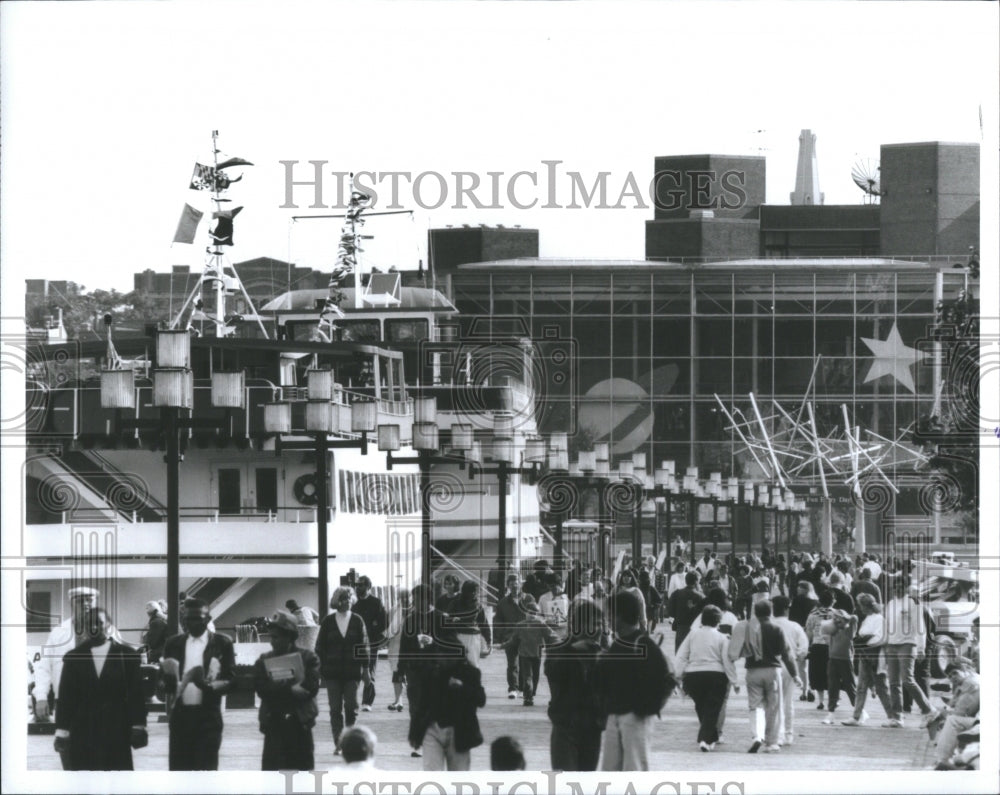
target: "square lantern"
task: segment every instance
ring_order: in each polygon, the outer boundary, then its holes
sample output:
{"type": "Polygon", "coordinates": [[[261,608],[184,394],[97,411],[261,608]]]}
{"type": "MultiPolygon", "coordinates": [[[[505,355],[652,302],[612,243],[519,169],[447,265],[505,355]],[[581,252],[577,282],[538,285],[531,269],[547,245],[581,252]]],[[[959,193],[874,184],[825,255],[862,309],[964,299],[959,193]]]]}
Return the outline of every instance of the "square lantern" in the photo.
{"type": "Polygon", "coordinates": [[[691,477],[697,480],[699,476],[699,472],[698,467],[687,467],[685,477],[691,477]]]}
{"type": "Polygon", "coordinates": [[[102,370],[101,375],[101,407],[108,409],[136,409],[135,378],[133,369],[127,370],[102,370]]]}
{"type": "Polygon", "coordinates": [[[671,460],[665,460],[661,461],[661,465],[660,469],[672,476],[676,474],[675,466],[675,462],[671,460]]]}
{"type": "Polygon", "coordinates": [[[492,442],[492,456],[495,461],[509,464],[513,462],[514,457],[513,444],[513,440],[505,438],[494,438],[492,442]]]}
{"type": "Polygon", "coordinates": [[[428,452],[434,452],[438,450],[438,427],[436,422],[414,422],[412,428],[413,448],[419,451],[428,452]]]}
{"type": "Polygon", "coordinates": [[[309,369],[306,374],[307,388],[307,396],[309,400],[320,400],[331,401],[333,398],[334,374],[331,369],[309,369]]]}
{"type": "Polygon", "coordinates": [[[595,461],[595,465],[594,474],[599,477],[610,477],[610,463],[608,459],[604,459],[597,457],[595,461]]]}
{"type": "Polygon", "coordinates": [[[305,417],[305,427],[307,431],[327,434],[339,429],[336,426],[335,406],[327,400],[322,399],[314,400],[310,399],[306,404],[305,417]]]}
{"type": "Polygon", "coordinates": [[[153,406],[191,409],[193,404],[193,375],[191,371],[186,369],[176,368],[172,369],[153,369],[153,406]]]}
{"type": "Polygon", "coordinates": [[[437,404],[436,397],[422,397],[414,399],[414,423],[437,423],[437,404]]]}
{"type": "Polygon", "coordinates": [[[377,406],[374,401],[361,400],[351,403],[351,432],[374,432],[376,427],[377,406]]]}
{"type": "Polygon", "coordinates": [[[673,479],[672,473],[666,469],[661,467],[661,468],[654,470],[653,477],[655,485],[666,488],[668,483],[673,479]]]}
{"type": "Polygon", "coordinates": [[[240,370],[236,372],[227,372],[217,371],[212,373],[211,386],[211,400],[213,406],[221,408],[232,408],[241,409],[245,408],[245,371],[240,370]]]}
{"type": "Polygon", "coordinates": [[[378,425],[378,450],[383,452],[388,451],[397,451],[401,448],[400,427],[398,424],[378,425]]]}
{"type": "Polygon", "coordinates": [[[285,401],[264,404],[264,428],[267,433],[278,434],[291,432],[292,419],[291,404],[285,401]]]}
{"type": "Polygon", "coordinates": [[[578,465],[580,470],[586,473],[593,472],[596,468],[597,463],[595,451],[580,451],[578,454],[578,465]]]}
{"type": "Polygon", "coordinates": [[[595,443],[593,448],[596,462],[610,462],[610,443],[602,442],[595,443]]]}
{"type": "Polygon", "coordinates": [[[755,484],[753,480],[744,481],[744,486],[743,501],[747,504],[752,505],[754,501],[755,484]]]}
{"type": "Polygon", "coordinates": [[[191,333],[186,330],[157,330],[156,335],[156,368],[185,369],[190,367],[191,333]]]}
{"type": "Polygon", "coordinates": [[[618,465],[618,470],[620,479],[627,479],[632,477],[634,472],[634,466],[632,461],[620,461],[618,465]]]}
{"type": "Polygon", "coordinates": [[[545,462],[547,453],[545,440],[538,438],[531,438],[525,441],[524,459],[527,464],[544,464],[545,462]]]}
{"type": "Polygon", "coordinates": [[[641,469],[645,471],[647,458],[645,452],[634,452],[632,458],[633,469],[637,470],[641,469]]]}
{"type": "Polygon", "coordinates": [[[549,454],[549,468],[553,470],[562,471],[569,471],[568,446],[568,438],[566,433],[561,432],[551,433],[550,439],[549,454]]]}

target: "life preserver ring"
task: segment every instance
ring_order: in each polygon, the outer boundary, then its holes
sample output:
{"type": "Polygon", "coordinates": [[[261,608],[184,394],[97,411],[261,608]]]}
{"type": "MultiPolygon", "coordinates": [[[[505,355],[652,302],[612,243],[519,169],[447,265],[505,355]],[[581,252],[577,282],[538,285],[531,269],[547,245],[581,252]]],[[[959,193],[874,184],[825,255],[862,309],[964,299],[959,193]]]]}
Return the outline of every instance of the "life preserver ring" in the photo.
{"type": "Polygon", "coordinates": [[[295,497],[301,504],[311,506],[318,504],[318,491],[316,474],[311,473],[307,473],[296,479],[293,486],[293,492],[295,497]]]}

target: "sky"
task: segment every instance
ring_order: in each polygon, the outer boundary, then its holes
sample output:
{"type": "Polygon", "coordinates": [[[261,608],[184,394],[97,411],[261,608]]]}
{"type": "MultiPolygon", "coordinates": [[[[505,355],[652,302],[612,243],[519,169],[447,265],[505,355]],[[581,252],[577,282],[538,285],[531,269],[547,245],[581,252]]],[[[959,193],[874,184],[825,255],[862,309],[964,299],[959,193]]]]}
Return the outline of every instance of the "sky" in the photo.
{"type": "MultiPolygon", "coordinates": [[[[439,173],[446,178],[445,204],[432,209],[441,191],[433,174],[415,192],[402,181],[398,204],[414,214],[371,219],[368,263],[412,267],[425,256],[427,228],[452,224],[499,224],[539,228],[542,257],[643,258],[645,224],[654,211],[632,196],[615,208],[546,208],[546,161],[556,161],[557,204],[570,204],[568,171],[577,171],[588,186],[605,171],[612,205],[631,177],[646,191],[657,155],[715,153],[766,156],[768,203],[786,204],[794,184],[799,132],[806,127],[816,133],[820,181],[827,203],[859,204],[864,198],[849,176],[858,159],[877,159],[883,142],[981,140],[980,109],[996,128],[996,5],[975,3],[337,3],[140,2],[2,3],[0,33],[3,150],[0,165],[0,257],[4,281],[30,277],[73,280],[88,287],[131,289],[133,272],[203,262],[204,242],[170,245],[184,202],[209,210],[207,195],[186,189],[194,162],[211,159],[211,130],[219,130],[222,151],[256,163],[227,194],[243,211],[237,220],[233,261],[268,256],[326,270],[334,261],[340,221],[291,221],[291,215],[314,213],[312,188],[293,188],[298,209],[284,208],[287,174],[281,161],[294,161],[292,180],[311,177],[310,160],[324,161],[324,204],[333,203],[336,171],[439,173]],[[455,171],[472,172],[488,185],[488,172],[501,172],[499,209],[456,208],[455,171]],[[520,177],[513,198],[533,209],[517,209],[506,196],[507,181],[519,170],[538,174],[540,188],[520,177]]],[[[491,205],[489,188],[481,187],[476,196],[491,205]]]]}

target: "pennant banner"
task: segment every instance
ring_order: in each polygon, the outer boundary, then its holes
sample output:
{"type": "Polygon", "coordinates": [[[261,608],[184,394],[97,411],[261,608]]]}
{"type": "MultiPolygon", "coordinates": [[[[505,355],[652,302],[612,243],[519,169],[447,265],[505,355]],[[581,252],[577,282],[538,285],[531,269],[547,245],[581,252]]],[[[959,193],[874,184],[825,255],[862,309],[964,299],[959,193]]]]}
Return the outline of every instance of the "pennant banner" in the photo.
{"type": "Polygon", "coordinates": [[[241,180],[242,176],[231,178],[212,167],[197,163],[194,167],[192,176],[188,187],[193,190],[206,190],[225,191],[232,184],[241,180]]]}
{"type": "Polygon", "coordinates": [[[220,170],[230,167],[239,166],[253,166],[253,163],[242,158],[236,157],[231,157],[219,163],[216,168],[220,170]]]}
{"type": "Polygon", "coordinates": [[[174,243],[182,243],[189,244],[193,243],[196,234],[197,228],[203,216],[203,212],[185,203],[173,240],[174,243]]]}
{"type": "Polygon", "coordinates": [[[231,210],[219,211],[213,213],[213,217],[216,222],[214,228],[211,230],[210,235],[215,245],[233,245],[233,220],[241,211],[244,207],[240,206],[231,210]]]}

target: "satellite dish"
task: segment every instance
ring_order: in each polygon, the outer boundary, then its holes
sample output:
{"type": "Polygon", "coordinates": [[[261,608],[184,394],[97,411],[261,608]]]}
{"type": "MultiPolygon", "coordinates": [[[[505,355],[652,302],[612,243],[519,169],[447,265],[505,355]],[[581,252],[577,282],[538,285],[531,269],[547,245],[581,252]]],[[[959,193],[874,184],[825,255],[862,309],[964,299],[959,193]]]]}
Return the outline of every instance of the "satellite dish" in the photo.
{"type": "Polygon", "coordinates": [[[855,183],[866,195],[868,203],[874,202],[876,197],[880,196],[881,192],[880,177],[880,168],[878,163],[870,159],[859,159],[852,168],[852,178],[855,183]]]}

